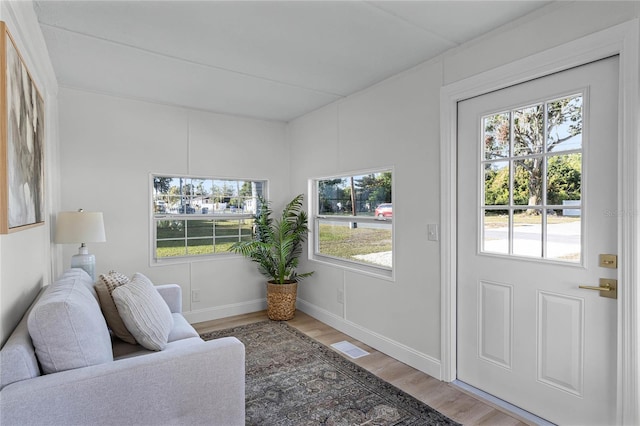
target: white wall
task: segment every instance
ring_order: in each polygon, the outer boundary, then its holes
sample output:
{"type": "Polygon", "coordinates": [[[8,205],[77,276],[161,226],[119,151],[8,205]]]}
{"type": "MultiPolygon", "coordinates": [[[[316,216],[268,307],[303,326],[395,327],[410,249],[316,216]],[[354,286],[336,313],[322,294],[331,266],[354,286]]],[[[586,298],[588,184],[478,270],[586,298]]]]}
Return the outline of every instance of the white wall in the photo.
{"type": "MultiPolygon", "coordinates": [[[[275,207],[282,205],[289,191],[288,148],[285,143],[285,124],[240,118],[96,94],[61,87],[59,96],[60,112],[62,210],[100,211],[104,213],[107,242],[87,244],[97,260],[96,274],[114,269],[129,275],[141,271],[157,284],[179,283],[183,290],[183,307],[190,321],[200,321],[264,309],[264,279],[248,261],[238,257],[150,267],[150,173],[173,175],[213,176],[268,179],[269,191],[275,207]],[[191,303],[191,289],[200,290],[200,303],[191,303]]],[[[77,252],[77,246],[65,245],[63,265],[69,265],[70,257],[77,252]]]]}
{"type": "Polygon", "coordinates": [[[56,210],[58,201],[57,126],[57,95],[58,87],[43,37],[30,1],[8,2],[4,1],[0,3],[0,19],[5,22],[45,102],[45,225],[0,236],[0,345],[4,343],[26,309],[42,286],[49,283],[55,266],[51,256],[57,249],[50,244],[50,228],[52,213],[56,210]]]}
{"type": "MultiPolygon", "coordinates": [[[[393,282],[304,260],[302,270],[315,269],[316,274],[301,284],[299,307],[324,321],[432,375],[439,377],[440,341],[440,260],[438,243],[427,241],[426,224],[440,222],[439,105],[440,87],[638,16],[640,5],[636,2],[559,2],[518,21],[353,96],[293,121],[288,124],[251,120],[94,94],[65,88],[60,90],[60,164],[61,210],[92,210],[105,212],[107,243],[90,244],[90,250],[97,255],[98,273],[114,269],[130,274],[140,270],[157,283],[177,282],[184,288],[184,309],[190,321],[201,321],[261,309],[264,305],[263,279],[248,261],[237,258],[150,267],[149,262],[149,176],[150,172],[264,178],[270,180],[270,196],[277,210],[294,194],[307,191],[307,179],[373,167],[394,166],[396,275],[393,282]],[[201,303],[190,303],[191,289],[200,290],[201,303]],[[345,304],[337,303],[338,288],[345,290],[345,304]]],[[[14,317],[25,306],[24,295],[49,279],[48,228],[38,229],[1,238],[2,316],[14,317]],[[44,265],[45,271],[24,270],[30,263],[44,265]],[[6,283],[19,277],[22,283],[17,288],[6,283]]],[[[77,248],[65,245],[61,263],[54,262],[54,275],[67,265],[77,248]]]]}
{"type": "MultiPolygon", "coordinates": [[[[313,269],[317,274],[300,284],[300,298],[314,306],[301,308],[314,315],[323,314],[318,309],[334,319],[341,318],[350,326],[370,331],[380,336],[369,343],[392,352],[394,345],[403,345],[423,356],[417,361],[424,370],[434,363],[432,358],[440,352],[439,339],[429,339],[424,336],[439,336],[440,277],[437,242],[427,241],[427,224],[439,222],[439,145],[438,103],[442,68],[440,62],[429,66],[420,67],[368,90],[295,121],[290,126],[288,135],[292,143],[292,185],[295,192],[307,192],[307,179],[371,168],[390,166],[394,167],[395,282],[312,262],[303,266],[304,270],[313,269]],[[337,303],[337,289],[344,289],[345,305],[337,303]]],[[[352,334],[358,330],[347,330],[352,334]]]]}
{"type": "Polygon", "coordinates": [[[301,284],[299,294],[301,309],[379,349],[436,377],[441,377],[440,270],[439,244],[427,240],[427,223],[440,223],[439,105],[442,86],[516,60],[639,16],[640,4],[636,2],[558,2],[479,39],[448,52],[439,57],[363,91],[291,122],[287,134],[291,144],[291,166],[292,188],[294,192],[306,192],[308,179],[381,166],[394,166],[395,278],[393,282],[311,261],[303,262],[302,269],[316,269],[316,274],[301,284]],[[344,288],[345,304],[337,303],[337,291],[344,288]]]}

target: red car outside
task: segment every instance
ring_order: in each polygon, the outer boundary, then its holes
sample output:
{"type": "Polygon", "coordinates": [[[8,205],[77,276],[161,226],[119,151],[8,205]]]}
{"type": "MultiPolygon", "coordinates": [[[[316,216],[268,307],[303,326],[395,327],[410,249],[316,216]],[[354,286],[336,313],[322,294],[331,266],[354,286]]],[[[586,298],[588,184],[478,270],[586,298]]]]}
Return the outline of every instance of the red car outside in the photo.
{"type": "Polygon", "coordinates": [[[375,210],[375,215],[377,219],[383,220],[387,218],[392,218],[393,214],[392,213],[392,203],[385,203],[378,205],[375,210]]]}

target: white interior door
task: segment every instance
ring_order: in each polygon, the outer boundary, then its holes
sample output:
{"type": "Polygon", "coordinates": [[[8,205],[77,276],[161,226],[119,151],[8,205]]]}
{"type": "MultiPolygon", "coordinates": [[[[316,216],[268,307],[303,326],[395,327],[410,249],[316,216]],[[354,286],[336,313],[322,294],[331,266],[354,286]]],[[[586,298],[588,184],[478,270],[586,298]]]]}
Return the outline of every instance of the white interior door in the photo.
{"type": "Polygon", "coordinates": [[[458,379],[555,423],[582,425],[608,425],[616,422],[616,326],[617,299],[600,296],[613,293],[579,289],[580,285],[599,286],[601,278],[616,279],[616,269],[601,266],[599,255],[617,253],[617,195],[618,57],[613,57],[460,102],[458,106],[458,328],[457,357],[458,379]]]}

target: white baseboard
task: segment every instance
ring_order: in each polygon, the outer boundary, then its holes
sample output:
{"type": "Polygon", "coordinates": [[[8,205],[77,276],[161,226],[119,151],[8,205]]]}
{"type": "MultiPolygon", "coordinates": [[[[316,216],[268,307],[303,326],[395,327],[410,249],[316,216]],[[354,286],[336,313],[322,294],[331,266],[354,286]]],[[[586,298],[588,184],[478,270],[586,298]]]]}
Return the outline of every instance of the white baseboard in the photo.
{"type": "Polygon", "coordinates": [[[213,320],[238,315],[266,310],[266,299],[259,299],[251,301],[209,308],[183,312],[184,317],[191,324],[213,320]]]}
{"type": "Polygon", "coordinates": [[[298,298],[297,303],[297,308],[301,311],[362,342],[394,358],[441,381],[441,362],[433,357],[419,352],[407,346],[364,328],[332,313],[298,298]]]}

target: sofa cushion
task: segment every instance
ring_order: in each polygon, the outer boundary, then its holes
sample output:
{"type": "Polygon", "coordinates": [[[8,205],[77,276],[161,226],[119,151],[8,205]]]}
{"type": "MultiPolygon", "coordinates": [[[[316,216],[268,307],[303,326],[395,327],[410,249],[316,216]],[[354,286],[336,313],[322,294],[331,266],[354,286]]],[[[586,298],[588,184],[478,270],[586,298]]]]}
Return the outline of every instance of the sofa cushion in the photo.
{"type": "Polygon", "coordinates": [[[168,338],[168,342],[186,339],[194,337],[199,337],[199,335],[193,327],[185,318],[182,314],[178,313],[172,313],[174,324],[168,338]]]}
{"type": "Polygon", "coordinates": [[[97,301],[90,289],[91,279],[87,274],[79,274],[74,271],[68,271],[57,281],[48,287],[29,313],[27,325],[42,371],[46,374],[104,363],[113,360],[109,331],[97,301]]]}
{"type": "Polygon", "coordinates": [[[132,345],[118,340],[114,341],[114,361],[144,355],[165,353],[180,348],[195,345],[202,344],[205,342],[199,337],[193,337],[189,338],[168,342],[162,352],[151,351],[139,345],[132,345]]]}
{"type": "Polygon", "coordinates": [[[140,344],[148,349],[158,351],[166,347],[169,335],[173,326],[173,318],[168,306],[149,279],[142,274],[136,273],[129,283],[115,288],[112,293],[115,302],[119,313],[126,327],[140,344]]]}
{"type": "Polygon", "coordinates": [[[107,274],[100,275],[98,280],[94,286],[98,296],[103,314],[109,327],[115,336],[128,343],[135,344],[136,340],[126,327],[118,311],[112,296],[112,293],[114,289],[129,282],[129,278],[125,275],[114,271],[112,271],[107,274]]]}
{"type": "Polygon", "coordinates": [[[96,292],[94,288],[94,283],[91,277],[84,269],[80,268],[72,268],[65,271],[63,275],[66,278],[76,278],[80,280],[87,288],[94,298],[98,301],[98,297],[96,292]]]}
{"type": "MultiPolygon", "coordinates": [[[[172,313],[174,324],[168,337],[168,342],[163,352],[172,347],[173,343],[183,340],[188,340],[197,339],[202,340],[196,331],[180,313],[172,313]]],[[[117,338],[113,338],[112,341],[113,354],[114,360],[126,357],[137,355],[144,353],[153,353],[138,344],[133,344],[125,342],[117,338]]]]}
{"type": "Polygon", "coordinates": [[[35,350],[28,332],[27,319],[33,305],[41,297],[44,292],[44,288],[40,288],[38,294],[35,299],[0,351],[0,389],[12,383],[40,376],[41,372],[35,354],[35,350]]]}

